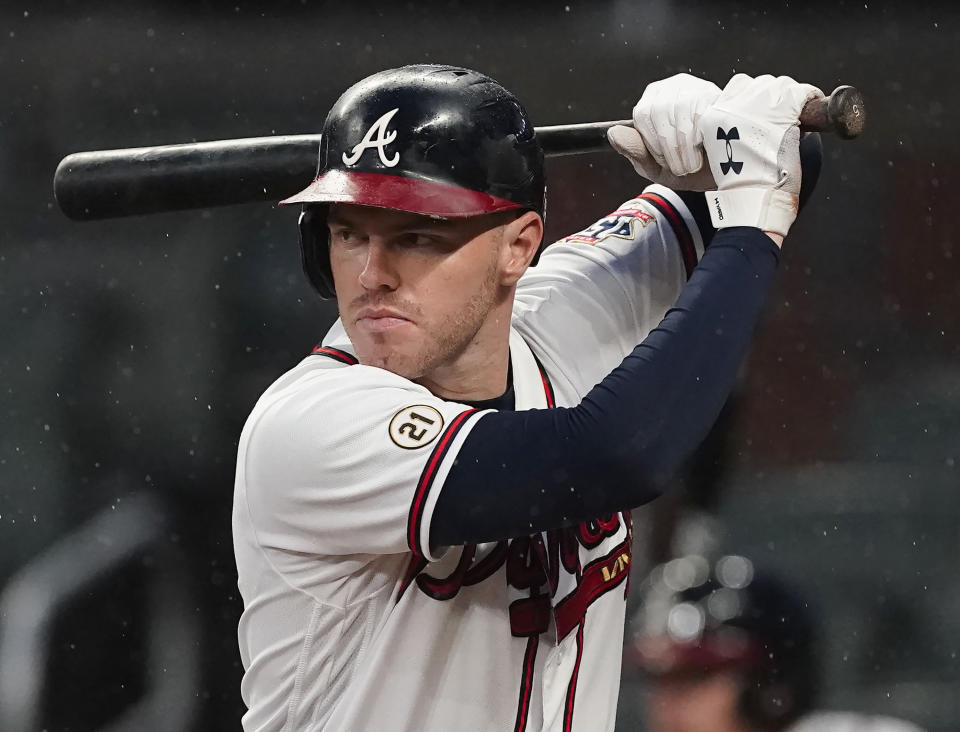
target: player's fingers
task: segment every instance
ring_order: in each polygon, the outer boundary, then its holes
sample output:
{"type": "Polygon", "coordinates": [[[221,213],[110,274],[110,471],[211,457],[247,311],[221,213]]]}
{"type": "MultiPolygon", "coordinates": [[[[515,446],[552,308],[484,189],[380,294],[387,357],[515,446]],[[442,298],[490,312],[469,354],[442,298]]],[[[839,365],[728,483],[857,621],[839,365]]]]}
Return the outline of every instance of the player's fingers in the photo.
{"type": "Polygon", "coordinates": [[[753,78],[746,74],[738,73],[731,78],[724,87],[722,94],[725,97],[741,93],[745,88],[753,82],[753,78]]]}
{"type": "Polygon", "coordinates": [[[623,125],[614,125],[607,129],[607,138],[613,148],[619,153],[630,159],[637,155],[645,155],[646,153],[639,131],[623,125]]]}
{"type": "Polygon", "coordinates": [[[680,94],[670,107],[669,118],[669,127],[663,127],[665,138],[662,143],[663,154],[667,165],[673,174],[680,177],[696,172],[700,168],[701,162],[696,147],[695,126],[692,119],[694,100],[685,94],[680,94]]]}
{"type": "Polygon", "coordinates": [[[673,175],[682,176],[688,172],[681,157],[681,149],[684,145],[678,142],[675,135],[669,138],[663,137],[660,138],[660,145],[665,162],[665,166],[673,175]]]}
{"type": "Polygon", "coordinates": [[[636,130],[641,139],[644,150],[643,157],[648,157],[655,161],[660,167],[666,167],[666,163],[662,147],[662,139],[657,133],[656,129],[651,126],[645,126],[644,129],[636,130]]]}
{"type": "Polygon", "coordinates": [[[635,129],[626,126],[614,125],[607,130],[607,138],[613,148],[630,161],[634,168],[640,175],[649,180],[655,180],[659,178],[663,167],[652,157],[642,138],[641,134],[635,129]]]}
{"type": "Polygon", "coordinates": [[[701,97],[687,95],[678,102],[677,108],[676,123],[678,142],[678,155],[682,169],[682,175],[690,175],[700,170],[703,164],[703,157],[700,133],[696,123],[699,115],[699,108],[706,101],[701,97]]]}
{"type": "Polygon", "coordinates": [[[812,85],[798,82],[787,76],[781,76],[773,80],[772,84],[779,87],[775,105],[784,106],[795,111],[797,116],[807,102],[816,99],[820,99],[825,96],[822,90],[812,85]]]}
{"type": "Polygon", "coordinates": [[[703,167],[703,155],[701,149],[692,143],[685,145],[679,149],[680,165],[683,171],[682,175],[689,175],[697,172],[703,167]]]}
{"type": "Polygon", "coordinates": [[[677,105],[681,90],[674,86],[663,86],[659,91],[649,111],[648,117],[651,130],[650,134],[651,138],[649,147],[661,165],[675,175],[683,175],[682,164],[677,148],[680,144],[676,127],[677,115],[677,105]]]}
{"type": "Polygon", "coordinates": [[[660,101],[665,90],[662,83],[656,82],[646,88],[642,97],[633,110],[632,115],[634,126],[643,139],[646,149],[660,167],[665,165],[665,160],[662,152],[658,129],[664,124],[660,118],[663,106],[660,101]]]}
{"type": "Polygon", "coordinates": [[[697,121],[703,110],[711,105],[722,92],[714,83],[688,74],[678,74],[669,78],[649,84],[632,112],[634,126],[639,132],[650,155],[667,172],[678,177],[694,174],[702,168],[704,158],[701,149],[701,140],[697,121]]]}
{"type": "Polygon", "coordinates": [[[691,117],[693,100],[688,92],[679,88],[664,110],[659,121],[659,128],[664,138],[662,142],[663,155],[670,172],[679,178],[696,171],[700,165],[692,165],[693,152],[688,149],[691,145],[690,134],[693,128],[691,117]]]}
{"type": "Polygon", "coordinates": [[[659,104],[649,114],[651,126],[655,128],[657,135],[657,149],[661,152],[664,166],[677,176],[685,176],[696,172],[702,167],[702,155],[699,148],[699,133],[696,123],[700,108],[712,102],[714,89],[718,95],[720,91],[708,82],[701,82],[691,88],[680,88],[664,89],[658,100],[659,104]]]}

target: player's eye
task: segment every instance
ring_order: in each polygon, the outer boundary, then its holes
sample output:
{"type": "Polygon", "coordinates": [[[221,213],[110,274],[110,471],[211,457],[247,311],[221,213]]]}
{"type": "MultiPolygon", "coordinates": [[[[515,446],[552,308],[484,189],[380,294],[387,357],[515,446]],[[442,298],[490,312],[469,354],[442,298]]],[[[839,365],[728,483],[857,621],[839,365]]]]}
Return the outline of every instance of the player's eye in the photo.
{"type": "Polygon", "coordinates": [[[442,238],[430,232],[422,232],[412,231],[406,232],[400,236],[398,242],[401,246],[411,248],[437,248],[442,246],[443,242],[442,238]]]}
{"type": "Polygon", "coordinates": [[[358,242],[360,238],[358,234],[352,230],[345,228],[335,227],[337,228],[331,228],[331,243],[349,244],[353,244],[358,242]]]}
{"type": "Polygon", "coordinates": [[[410,247],[416,247],[425,245],[429,243],[429,237],[417,232],[407,232],[402,236],[400,240],[403,245],[410,247]]]}

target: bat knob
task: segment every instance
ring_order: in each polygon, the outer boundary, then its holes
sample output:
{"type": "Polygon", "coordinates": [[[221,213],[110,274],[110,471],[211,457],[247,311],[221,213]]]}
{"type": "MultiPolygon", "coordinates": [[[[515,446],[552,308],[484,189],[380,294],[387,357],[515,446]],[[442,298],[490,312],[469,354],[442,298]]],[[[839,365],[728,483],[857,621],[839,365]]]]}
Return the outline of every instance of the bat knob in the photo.
{"type": "Polygon", "coordinates": [[[857,89],[851,86],[838,86],[830,96],[827,105],[827,118],[834,132],[843,139],[851,139],[860,135],[863,130],[866,119],[866,112],[863,97],[857,89]]]}

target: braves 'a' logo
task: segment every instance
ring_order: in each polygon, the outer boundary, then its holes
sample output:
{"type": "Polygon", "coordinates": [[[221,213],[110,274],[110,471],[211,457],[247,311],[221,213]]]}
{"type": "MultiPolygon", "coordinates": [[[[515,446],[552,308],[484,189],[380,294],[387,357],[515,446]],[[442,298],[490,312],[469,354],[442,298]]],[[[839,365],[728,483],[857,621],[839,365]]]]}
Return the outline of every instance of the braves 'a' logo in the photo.
{"type": "Polygon", "coordinates": [[[741,161],[733,161],[733,149],[731,141],[740,139],[739,133],[737,127],[733,127],[727,132],[718,126],[717,135],[717,140],[725,140],[727,160],[720,163],[721,172],[725,175],[732,169],[735,174],[739,175],[744,163],[741,161]]]}
{"type": "Polygon", "coordinates": [[[398,112],[398,108],[394,108],[386,113],[376,120],[358,144],[354,146],[350,154],[343,153],[342,158],[344,164],[349,166],[357,163],[366,149],[376,148],[382,163],[388,167],[394,167],[399,163],[400,155],[396,151],[393,156],[388,158],[385,147],[397,138],[397,130],[388,130],[387,126],[393,117],[398,112]]]}

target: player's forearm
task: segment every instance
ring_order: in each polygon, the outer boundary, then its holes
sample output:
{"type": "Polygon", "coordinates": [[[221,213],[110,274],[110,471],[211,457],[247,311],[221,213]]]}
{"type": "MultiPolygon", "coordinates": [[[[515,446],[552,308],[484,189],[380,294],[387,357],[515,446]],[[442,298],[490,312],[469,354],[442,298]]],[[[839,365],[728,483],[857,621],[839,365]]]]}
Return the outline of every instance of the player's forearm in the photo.
{"type": "Polygon", "coordinates": [[[675,305],[653,332],[575,408],[494,413],[481,417],[466,440],[446,481],[433,516],[431,540],[437,546],[495,540],[574,523],[640,505],[657,496],[672,473],[708,432],[731,388],[777,264],[778,250],[766,235],[755,229],[731,229],[720,231],[675,305]]]}

